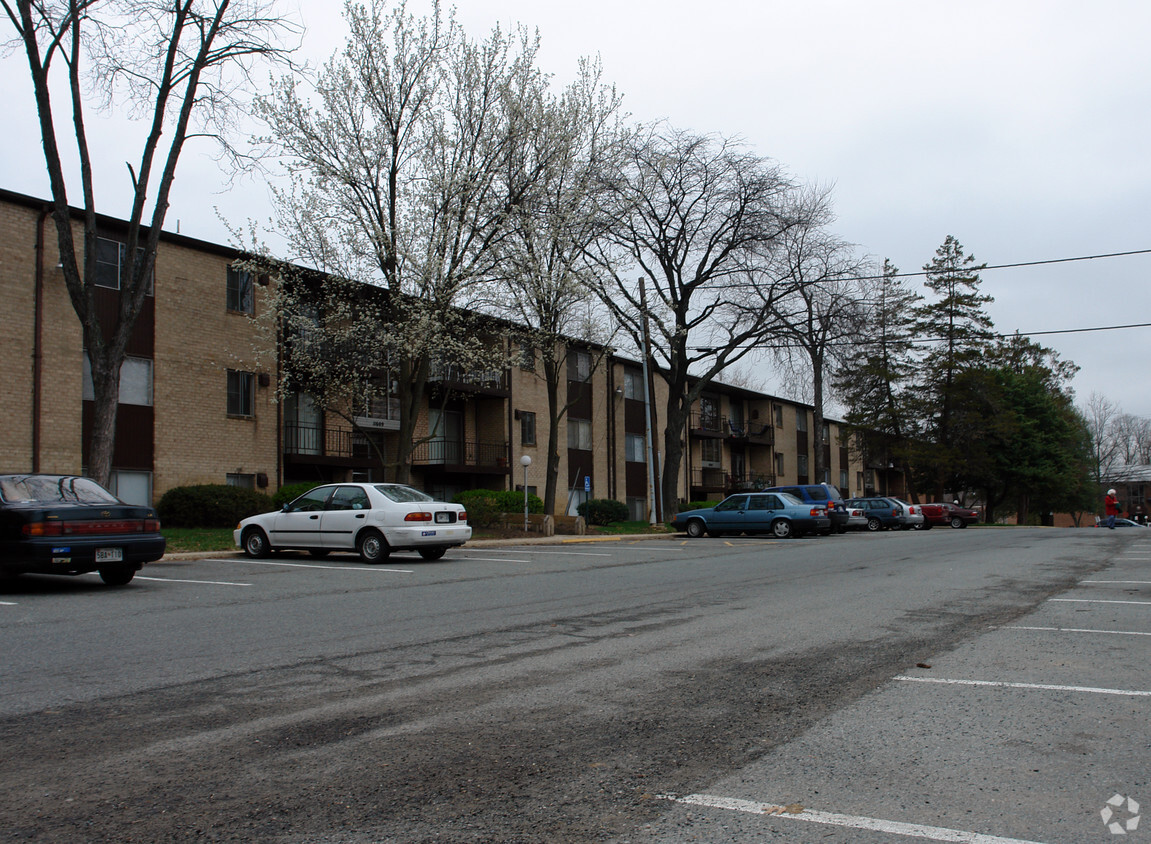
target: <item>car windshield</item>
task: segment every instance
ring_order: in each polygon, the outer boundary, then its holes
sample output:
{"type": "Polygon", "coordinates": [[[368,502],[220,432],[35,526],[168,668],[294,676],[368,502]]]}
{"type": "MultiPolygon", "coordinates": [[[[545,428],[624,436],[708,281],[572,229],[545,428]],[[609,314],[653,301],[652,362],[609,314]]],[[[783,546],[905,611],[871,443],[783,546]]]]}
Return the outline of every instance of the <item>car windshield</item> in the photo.
{"type": "Polygon", "coordinates": [[[408,486],[396,484],[376,484],[375,489],[392,501],[402,503],[409,503],[433,501],[432,497],[420,491],[408,486]]]}
{"type": "Polygon", "coordinates": [[[29,476],[14,475],[0,477],[0,498],[7,502],[33,502],[50,504],[69,503],[100,504],[118,504],[119,500],[90,479],[72,476],[49,476],[39,475],[29,476]]]}

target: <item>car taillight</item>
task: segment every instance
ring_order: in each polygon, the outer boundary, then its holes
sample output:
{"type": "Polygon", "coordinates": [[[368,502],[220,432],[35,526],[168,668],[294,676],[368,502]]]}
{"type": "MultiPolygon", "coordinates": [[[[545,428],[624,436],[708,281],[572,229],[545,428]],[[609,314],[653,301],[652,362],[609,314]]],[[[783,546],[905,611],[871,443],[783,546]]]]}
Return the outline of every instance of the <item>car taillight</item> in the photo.
{"type": "Polygon", "coordinates": [[[86,521],[59,521],[33,522],[22,526],[22,532],[24,536],[117,535],[160,531],[160,521],[156,519],[122,519],[124,520],[86,521]]]}
{"type": "Polygon", "coordinates": [[[405,516],[405,521],[410,522],[417,522],[432,521],[433,517],[432,512],[411,512],[405,516]]]}
{"type": "Polygon", "coordinates": [[[467,515],[466,511],[460,511],[457,515],[457,521],[463,522],[467,520],[467,515]]]}
{"type": "Polygon", "coordinates": [[[826,510],[817,507],[813,507],[810,511],[810,517],[821,517],[826,515],[826,510]]]}
{"type": "Polygon", "coordinates": [[[900,513],[899,509],[893,509],[892,512],[892,516],[894,517],[898,517],[900,513]]]}
{"type": "Polygon", "coordinates": [[[910,506],[912,507],[909,507],[909,513],[910,515],[914,515],[916,514],[916,510],[914,506],[910,506]]]}
{"type": "Polygon", "coordinates": [[[22,533],[26,536],[57,536],[63,534],[63,523],[59,522],[34,522],[22,526],[22,533]]]}

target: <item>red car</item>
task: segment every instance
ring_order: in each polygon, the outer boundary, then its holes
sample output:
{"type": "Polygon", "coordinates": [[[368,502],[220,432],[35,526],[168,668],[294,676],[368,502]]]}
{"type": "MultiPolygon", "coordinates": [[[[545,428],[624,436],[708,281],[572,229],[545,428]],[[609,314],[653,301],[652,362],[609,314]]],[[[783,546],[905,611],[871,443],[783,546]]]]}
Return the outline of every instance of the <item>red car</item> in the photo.
{"type": "Polygon", "coordinates": [[[934,525],[949,525],[953,528],[964,528],[977,521],[979,517],[976,511],[951,503],[929,503],[919,505],[927,523],[934,525]]]}

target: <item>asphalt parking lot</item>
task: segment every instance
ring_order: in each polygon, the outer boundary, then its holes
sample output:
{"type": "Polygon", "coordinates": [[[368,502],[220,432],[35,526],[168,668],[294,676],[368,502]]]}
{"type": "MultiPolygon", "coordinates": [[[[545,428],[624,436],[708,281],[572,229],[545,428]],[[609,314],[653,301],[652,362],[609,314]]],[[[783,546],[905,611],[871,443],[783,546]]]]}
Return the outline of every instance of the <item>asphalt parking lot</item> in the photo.
{"type": "Polygon", "coordinates": [[[1141,826],[1151,798],[1151,538],[1126,545],[1107,569],[1046,602],[1021,621],[989,630],[956,650],[915,667],[785,746],[701,793],[660,796],[677,807],[648,832],[661,841],[742,842],[764,840],[866,844],[910,839],[990,844],[1151,840],[1151,823],[1141,826]]]}

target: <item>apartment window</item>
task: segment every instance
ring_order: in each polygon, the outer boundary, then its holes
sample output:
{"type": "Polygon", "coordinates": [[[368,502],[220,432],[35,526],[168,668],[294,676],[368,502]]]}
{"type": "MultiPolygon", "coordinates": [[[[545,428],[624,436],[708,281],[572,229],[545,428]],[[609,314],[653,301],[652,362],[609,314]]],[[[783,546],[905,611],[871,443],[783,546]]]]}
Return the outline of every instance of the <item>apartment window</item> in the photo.
{"type": "Polygon", "coordinates": [[[828,422],[823,423],[822,436],[822,443],[830,443],[830,426],[828,422]]]}
{"type": "MultiPolygon", "coordinates": [[[[125,243],[108,238],[97,237],[96,242],[96,251],[93,283],[97,286],[118,290],[121,286],[121,278],[124,273],[129,272],[131,268],[127,266],[127,247],[125,243]]],[[[152,292],[152,280],[151,276],[148,281],[148,293],[152,292]]],[[[143,249],[138,247],[137,254],[142,255],[143,249]]]]}
{"type": "Polygon", "coordinates": [[[536,445],[536,415],[534,412],[520,411],[520,423],[521,445],[536,445]]]}
{"type": "Polygon", "coordinates": [[[797,475],[801,477],[807,477],[808,473],[808,455],[804,454],[797,455],[797,475]]]}
{"type": "Polygon", "coordinates": [[[228,369],[227,374],[227,415],[232,416],[250,417],[254,415],[254,373],[232,370],[228,369]]]}
{"type": "Polygon", "coordinates": [[[647,503],[646,498],[634,497],[627,497],[627,504],[630,520],[635,521],[644,521],[647,517],[647,503]]]}
{"type": "MultiPolygon", "coordinates": [[[[153,363],[151,359],[130,357],[125,359],[121,366],[118,403],[122,404],[144,406],[153,406],[153,363]]],[[[91,402],[95,398],[90,359],[86,353],[83,356],[82,373],[83,377],[82,398],[91,402]]]]}
{"type": "Polygon", "coordinates": [[[775,455],[775,466],[776,482],[778,483],[783,477],[785,473],[785,465],[784,454],[777,452],[775,455]]]}
{"type": "Polygon", "coordinates": [[[152,476],[151,472],[114,469],[111,474],[109,487],[110,491],[125,503],[146,506],[152,506],[152,476]]]}
{"type": "Polygon", "coordinates": [[[777,404],[772,406],[772,410],[775,428],[783,428],[783,407],[777,404]]]}
{"type": "Polygon", "coordinates": [[[848,489],[848,471],[845,469],[841,469],[839,475],[839,486],[845,494],[848,489]]]}
{"type": "Polygon", "coordinates": [[[519,345],[519,365],[522,370],[527,371],[535,371],[535,349],[533,345],[525,341],[521,341],[519,345]]]}
{"type": "Polygon", "coordinates": [[[721,439],[703,439],[701,443],[701,462],[704,467],[711,468],[721,468],[721,462],[722,450],[721,439]]]}
{"type": "Polygon", "coordinates": [[[247,271],[229,267],[227,271],[226,293],[226,306],[229,311],[248,314],[254,314],[254,292],[253,275],[247,271]]]}
{"type": "Polygon", "coordinates": [[[568,448],[570,449],[590,451],[592,449],[591,428],[591,420],[573,419],[569,418],[567,426],[568,438],[568,448]]]}
{"type": "Polygon", "coordinates": [[[236,487],[255,490],[255,473],[226,473],[226,485],[236,487]]]}
{"type": "Polygon", "coordinates": [[[590,353],[582,351],[569,351],[567,356],[568,370],[568,381],[574,381],[585,382],[590,380],[591,370],[591,357],[590,353]]]}
{"type": "Polygon", "coordinates": [[[624,397],[628,399],[639,400],[644,400],[644,393],[642,377],[642,372],[634,370],[625,370],[623,374],[623,381],[624,397]]]}
{"type": "Polygon", "coordinates": [[[642,463],[645,462],[645,436],[634,434],[625,434],[625,461],[630,462],[642,463]]]}
{"type": "Polygon", "coordinates": [[[800,432],[808,432],[808,427],[807,412],[804,410],[797,410],[796,417],[796,430],[800,432]]]}

